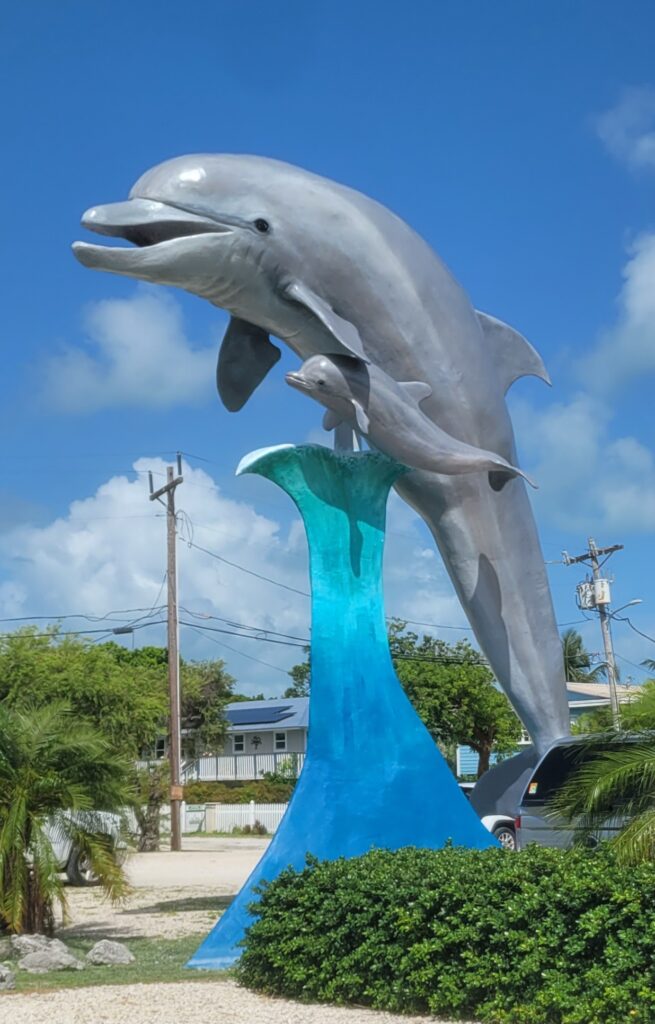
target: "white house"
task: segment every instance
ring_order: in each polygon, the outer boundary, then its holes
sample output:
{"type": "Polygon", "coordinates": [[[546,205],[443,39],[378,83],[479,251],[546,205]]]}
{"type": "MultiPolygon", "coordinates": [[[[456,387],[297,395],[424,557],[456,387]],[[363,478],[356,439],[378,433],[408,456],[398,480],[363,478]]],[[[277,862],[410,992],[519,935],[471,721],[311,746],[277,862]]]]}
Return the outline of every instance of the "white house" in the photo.
{"type": "Polygon", "coordinates": [[[307,747],[309,698],[280,698],[278,699],[234,702],[226,705],[225,714],[228,721],[227,737],[222,750],[187,761],[182,768],[186,782],[195,779],[224,781],[261,779],[265,773],[290,772],[297,776],[302,768],[307,747]]]}

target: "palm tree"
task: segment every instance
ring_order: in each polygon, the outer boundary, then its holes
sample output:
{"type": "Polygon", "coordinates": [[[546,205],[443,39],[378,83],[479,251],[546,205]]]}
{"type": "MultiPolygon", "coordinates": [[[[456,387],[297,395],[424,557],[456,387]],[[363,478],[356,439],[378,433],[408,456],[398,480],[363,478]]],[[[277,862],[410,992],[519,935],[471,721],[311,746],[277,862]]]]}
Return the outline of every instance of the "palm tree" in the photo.
{"type": "Polygon", "coordinates": [[[89,724],[73,715],[68,707],[60,704],[40,708],[18,709],[0,707],[0,931],[53,933],[55,904],[66,914],[66,898],[51,840],[53,822],[67,834],[83,852],[111,900],[122,898],[128,890],[125,875],[115,859],[107,836],[93,835],[93,814],[103,811],[118,811],[125,806],[129,796],[126,784],[128,765],[110,749],[109,743],[89,724]]]}
{"type": "Polygon", "coordinates": [[[565,678],[567,682],[595,682],[603,672],[603,666],[599,666],[594,669],[591,668],[591,655],[585,648],[583,639],[579,632],[572,628],[568,628],[561,636],[565,678]]]}
{"type": "Polygon", "coordinates": [[[607,825],[623,826],[611,843],[620,862],[628,866],[652,861],[655,857],[655,737],[627,745],[619,733],[607,737],[607,748],[584,764],[574,773],[552,804],[553,813],[573,822],[583,837],[592,835],[607,825]]]}
{"type": "Polygon", "coordinates": [[[582,836],[592,834],[609,822],[623,827],[611,842],[620,861],[627,865],[655,860],[655,680],[644,683],[636,700],[622,707],[622,733],[609,733],[601,738],[597,737],[581,748],[581,752],[597,750],[591,757],[582,756],[583,763],[571,776],[552,805],[553,814],[562,816],[582,830],[582,836]],[[632,737],[626,742],[627,733],[632,737]]]}

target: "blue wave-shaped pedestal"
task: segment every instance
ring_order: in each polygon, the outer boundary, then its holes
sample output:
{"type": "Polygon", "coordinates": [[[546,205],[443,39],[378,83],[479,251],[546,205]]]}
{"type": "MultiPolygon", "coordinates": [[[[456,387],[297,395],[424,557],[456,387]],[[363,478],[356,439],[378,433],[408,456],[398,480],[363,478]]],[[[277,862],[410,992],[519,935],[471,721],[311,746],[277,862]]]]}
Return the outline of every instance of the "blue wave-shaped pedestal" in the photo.
{"type": "Polygon", "coordinates": [[[304,767],[285,815],[267,851],[234,900],[187,966],[214,969],[230,966],[240,955],[239,945],[252,918],[248,909],[256,885],[277,876],[287,865],[302,868],[308,851],[320,859],[360,856],[372,847],[395,849],[406,846],[440,848],[450,839],[457,845],[480,848],[496,845],[465,799],[443,757],[405,695],[392,667],[386,631],[381,584],[386,502],[392,484],[405,468],[375,452],[345,453],[311,445],[299,447],[285,446],[256,452],[244,459],[238,471],[257,473],[274,481],[294,499],[303,519],[309,543],[312,604],[311,687],[308,749],[304,767]]]}

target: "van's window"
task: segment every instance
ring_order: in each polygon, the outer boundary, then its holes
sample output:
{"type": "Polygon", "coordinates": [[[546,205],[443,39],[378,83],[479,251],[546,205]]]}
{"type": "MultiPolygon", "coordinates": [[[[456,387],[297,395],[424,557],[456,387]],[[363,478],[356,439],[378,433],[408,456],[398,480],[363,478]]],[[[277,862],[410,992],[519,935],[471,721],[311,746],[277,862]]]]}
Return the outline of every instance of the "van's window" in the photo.
{"type": "Polygon", "coordinates": [[[559,746],[550,751],[535,771],[527,787],[522,801],[523,805],[534,806],[541,805],[553,798],[573,773],[583,765],[609,749],[616,750],[621,749],[616,744],[599,743],[592,746],[585,744],[573,744],[569,746],[559,746]]]}

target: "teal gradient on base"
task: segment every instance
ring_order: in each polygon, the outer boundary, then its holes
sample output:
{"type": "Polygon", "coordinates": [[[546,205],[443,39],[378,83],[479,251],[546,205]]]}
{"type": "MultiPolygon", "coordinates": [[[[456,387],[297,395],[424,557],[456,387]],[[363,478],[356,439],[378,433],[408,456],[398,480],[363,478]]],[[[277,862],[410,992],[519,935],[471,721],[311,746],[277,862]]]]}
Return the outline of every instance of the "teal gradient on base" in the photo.
{"type": "Polygon", "coordinates": [[[240,955],[239,945],[252,918],[249,910],[255,886],[278,875],[288,865],[301,870],[308,852],[323,860],[358,856],[375,847],[397,849],[406,846],[440,848],[447,842],[478,849],[496,845],[461,792],[450,769],[404,693],[394,671],[389,651],[382,595],[382,564],[387,497],[393,482],[406,468],[375,452],[335,452],[320,446],[300,446],[285,446],[254,453],[242,462],[239,472],[255,472],[272,480],[290,495],[302,515],[309,543],[312,606],[311,687],[308,747],[305,764],[286,813],[268,849],[241,890],[187,966],[214,970],[231,966],[240,955]]]}

